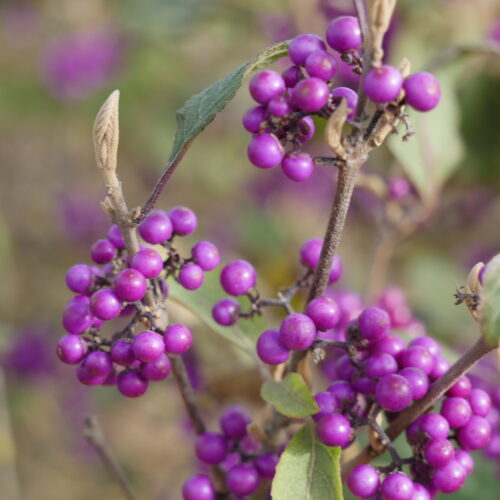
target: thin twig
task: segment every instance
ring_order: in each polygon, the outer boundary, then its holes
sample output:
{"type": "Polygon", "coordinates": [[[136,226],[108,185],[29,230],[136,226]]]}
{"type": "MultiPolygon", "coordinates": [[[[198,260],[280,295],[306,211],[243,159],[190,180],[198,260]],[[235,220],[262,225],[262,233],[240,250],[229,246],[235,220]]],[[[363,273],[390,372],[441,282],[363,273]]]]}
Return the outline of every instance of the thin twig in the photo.
{"type": "Polygon", "coordinates": [[[121,468],[115,458],[109,445],[106,441],[103,433],[96,416],[90,416],[85,421],[85,426],[84,435],[86,439],[94,448],[108,471],[120,487],[123,492],[125,497],[129,500],[136,500],[136,497],[132,491],[130,484],[121,468]]]}

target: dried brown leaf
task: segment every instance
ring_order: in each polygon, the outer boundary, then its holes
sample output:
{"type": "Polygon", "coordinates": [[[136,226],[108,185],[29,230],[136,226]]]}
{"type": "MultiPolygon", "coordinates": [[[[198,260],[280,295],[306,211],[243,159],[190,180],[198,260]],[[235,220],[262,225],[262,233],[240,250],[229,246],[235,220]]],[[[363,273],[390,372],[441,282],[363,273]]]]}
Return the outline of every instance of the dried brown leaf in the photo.
{"type": "Polygon", "coordinates": [[[119,91],[115,89],[104,103],[98,113],[94,125],[93,133],[94,141],[94,148],[98,167],[104,170],[115,171],[117,163],[117,154],[119,139],[119,122],[118,124],[119,91]]]}
{"type": "Polygon", "coordinates": [[[332,114],[328,120],[325,127],[325,140],[327,144],[338,157],[345,160],[347,158],[347,154],[342,144],[342,131],[348,115],[349,113],[346,100],[343,98],[340,104],[332,114]]]}

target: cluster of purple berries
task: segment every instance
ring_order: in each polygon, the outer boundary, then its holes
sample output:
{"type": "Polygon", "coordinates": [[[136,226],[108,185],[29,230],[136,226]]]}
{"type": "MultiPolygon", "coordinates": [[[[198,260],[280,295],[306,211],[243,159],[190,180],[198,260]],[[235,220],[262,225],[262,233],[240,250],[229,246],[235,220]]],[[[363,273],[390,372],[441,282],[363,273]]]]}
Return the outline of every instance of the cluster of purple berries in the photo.
{"type": "Polygon", "coordinates": [[[203,285],[204,273],[218,266],[221,257],[215,245],[207,241],[200,241],[193,247],[189,258],[182,258],[173,245],[174,237],[192,234],[197,226],[197,218],[193,211],[185,207],[175,207],[168,212],[156,211],[147,216],[139,226],[139,233],[145,243],[135,255],[129,256],[120,229],[116,225],[111,226],[105,239],[100,239],[92,245],[90,255],[95,265],[76,264],[67,271],[66,278],[67,287],[76,294],[66,304],[62,317],[62,325],[68,333],[59,340],[57,350],[60,360],[66,364],[77,365],[77,378],[84,385],[115,385],[122,394],[129,397],[138,397],[147,390],[149,381],[164,380],[169,374],[172,367],[168,355],[183,354],[192,344],[192,334],[186,326],[179,324],[171,324],[162,332],[154,326],[154,318],[148,316],[145,298],[147,293],[159,300],[164,300],[168,295],[167,278],[171,276],[187,289],[193,290],[203,285]],[[110,340],[102,335],[102,330],[110,321],[133,316],[119,331],[110,329],[110,340]],[[161,245],[164,250],[152,248],[148,245],[161,245]]]}
{"type": "MultiPolygon", "coordinates": [[[[359,61],[362,39],[358,18],[351,16],[340,16],[329,23],[326,33],[326,44],[319,36],[312,34],[301,34],[291,40],[287,54],[293,64],[281,74],[271,70],[261,71],[252,78],[249,85],[250,95],[259,104],[247,111],[243,118],[244,128],[253,135],[248,146],[247,155],[253,165],[265,169],[281,166],[285,175],[292,180],[298,182],[308,179],[314,171],[314,162],[310,155],[300,150],[300,145],[312,139],[315,132],[315,125],[312,116],[328,118],[344,98],[349,111],[347,119],[354,120],[358,97],[355,91],[347,87],[335,87],[333,81],[337,68],[336,59],[327,51],[327,44],[345,60],[359,61]]],[[[370,70],[366,76],[363,89],[368,97],[376,104],[385,104],[397,100],[404,90],[404,101],[418,111],[428,111],[436,107],[440,99],[440,86],[434,76],[425,72],[416,73],[404,79],[399,70],[391,66],[386,65],[370,70]]]]}
{"type": "MultiPolygon", "coordinates": [[[[224,411],[219,420],[221,432],[204,432],[197,437],[195,445],[196,456],[202,464],[209,466],[219,466],[225,473],[225,484],[228,491],[236,498],[241,498],[251,494],[257,490],[263,481],[269,481],[273,479],[279,458],[278,454],[263,452],[260,444],[247,430],[251,420],[246,410],[238,406],[231,406],[224,411]]],[[[213,500],[217,499],[215,488],[209,476],[205,474],[198,474],[185,481],[182,491],[184,500],[213,500]]]]}

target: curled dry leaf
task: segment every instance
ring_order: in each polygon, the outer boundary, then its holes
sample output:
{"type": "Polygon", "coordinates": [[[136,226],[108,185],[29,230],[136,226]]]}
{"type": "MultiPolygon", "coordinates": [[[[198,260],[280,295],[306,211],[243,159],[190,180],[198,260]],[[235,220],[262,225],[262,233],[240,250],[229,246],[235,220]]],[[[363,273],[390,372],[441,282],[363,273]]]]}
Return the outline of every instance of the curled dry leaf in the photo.
{"type": "MultiPolygon", "coordinates": [[[[377,431],[370,427],[369,426],[368,434],[368,438],[370,446],[378,453],[381,453],[385,448],[385,444],[383,444],[380,436],[377,431]]],[[[383,414],[379,413],[376,418],[376,422],[380,427],[383,423],[382,415],[383,414]]]]}
{"type": "Polygon", "coordinates": [[[343,98],[340,104],[332,114],[328,120],[325,127],[325,140],[327,144],[338,157],[344,160],[347,158],[347,154],[342,144],[342,131],[349,112],[346,100],[343,98]]]}
{"type": "Polygon", "coordinates": [[[373,0],[368,2],[369,16],[369,25],[373,46],[373,58],[372,62],[373,66],[380,66],[384,53],[382,46],[384,36],[389,26],[397,0],[373,0]]]}
{"type": "Polygon", "coordinates": [[[93,133],[94,143],[94,148],[98,167],[104,170],[108,170],[115,171],[117,163],[117,154],[119,138],[118,110],[119,102],[119,91],[115,89],[104,103],[98,113],[94,125],[93,133]]]}

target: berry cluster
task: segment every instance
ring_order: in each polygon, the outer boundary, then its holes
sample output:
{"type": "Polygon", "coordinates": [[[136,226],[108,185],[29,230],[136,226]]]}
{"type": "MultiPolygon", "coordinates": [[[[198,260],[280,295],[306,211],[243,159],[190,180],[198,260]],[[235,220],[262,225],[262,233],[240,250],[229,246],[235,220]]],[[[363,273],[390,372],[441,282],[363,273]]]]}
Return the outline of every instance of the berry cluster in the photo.
{"type": "MultiPolygon", "coordinates": [[[[326,44],[319,36],[312,34],[301,34],[290,40],[288,55],[293,64],[281,74],[271,70],[261,71],[252,78],[249,85],[250,94],[259,105],[247,111],[243,118],[244,128],[253,135],[248,146],[247,152],[250,162],[260,168],[266,169],[275,167],[280,164],[285,175],[292,180],[298,182],[308,179],[313,172],[314,162],[310,155],[300,150],[300,146],[314,137],[315,125],[312,117],[328,118],[345,98],[349,112],[347,119],[354,120],[358,97],[357,93],[348,87],[335,87],[333,81],[337,68],[336,59],[328,52],[327,44],[352,66],[354,71],[360,71],[362,37],[358,19],[352,16],[340,16],[329,23],[326,33],[326,44]]],[[[419,111],[428,111],[436,107],[440,99],[440,87],[434,76],[425,72],[416,73],[404,79],[399,70],[391,66],[384,65],[372,69],[366,75],[363,90],[371,101],[382,106],[400,99],[399,105],[406,103],[419,111]]]]}
{"type": "MultiPolygon", "coordinates": [[[[262,482],[271,480],[274,476],[277,463],[279,458],[278,454],[263,452],[260,444],[247,430],[251,420],[247,412],[241,406],[231,406],[224,411],[219,420],[221,432],[204,432],[197,437],[195,445],[196,456],[202,464],[210,466],[219,466],[225,473],[225,486],[231,494],[238,498],[251,494],[257,490],[262,482]]],[[[204,474],[198,474],[185,481],[182,491],[184,500],[216,500],[215,488],[209,476],[204,474]]]]}
{"type": "Polygon", "coordinates": [[[169,355],[183,354],[192,344],[192,334],[186,326],[179,324],[171,324],[163,331],[155,326],[155,320],[148,310],[148,295],[155,300],[164,300],[168,295],[167,278],[172,277],[188,290],[193,290],[202,286],[205,272],[218,266],[220,259],[217,247],[208,241],[200,241],[192,248],[190,257],[183,259],[173,245],[176,236],[185,236],[194,232],[197,226],[197,218],[193,211],[185,207],[174,207],[168,213],[160,210],[150,213],[139,226],[139,234],[145,243],[135,255],[129,256],[120,229],[116,225],[111,226],[105,239],[100,239],[92,245],[90,255],[95,265],[76,264],[67,271],[66,278],[67,287],[76,294],[66,304],[62,317],[62,324],[68,333],[59,340],[57,351],[60,360],[66,364],[77,365],[77,378],[84,385],[115,385],[124,396],[137,397],[145,393],[150,381],[164,380],[172,370],[169,355]],[[103,328],[112,320],[122,320],[131,316],[118,331],[112,326],[108,338],[102,335],[103,328]],[[162,248],[156,249],[149,245],[158,245],[162,248]]]}

